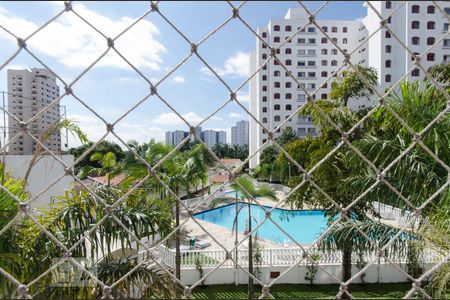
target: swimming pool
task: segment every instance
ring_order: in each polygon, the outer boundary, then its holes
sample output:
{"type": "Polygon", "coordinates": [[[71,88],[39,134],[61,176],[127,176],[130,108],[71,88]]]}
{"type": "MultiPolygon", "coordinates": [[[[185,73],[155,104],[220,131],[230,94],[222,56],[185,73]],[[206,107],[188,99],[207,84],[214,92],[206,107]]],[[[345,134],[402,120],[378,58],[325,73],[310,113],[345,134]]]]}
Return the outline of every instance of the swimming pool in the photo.
{"type": "MultiPolygon", "coordinates": [[[[320,210],[296,210],[274,209],[271,214],[272,219],[276,222],[299,243],[304,244],[310,244],[327,228],[327,217],[324,216],[324,211],[320,210]]],[[[238,232],[244,233],[248,216],[248,204],[240,202],[236,204],[231,204],[198,213],[194,215],[195,218],[209,222],[232,229],[235,216],[236,206],[241,207],[238,218],[238,232]]],[[[277,227],[268,219],[257,231],[259,237],[281,244],[285,242],[291,243],[292,241],[277,227]]],[[[262,208],[255,204],[251,204],[252,221],[252,225],[254,229],[265,217],[265,213],[262,208]]],[[[267,210],[271,207],[265,207],[267,210]]]]}
{"type": "Polygon", "coordinates": [[[230,191],[229,191],[222,193],[228,197],[233,198],[237,197],[239,199],[246,196],[240,191],[239,190],[235,191],[237,190],[232,190],[230,191]]]}

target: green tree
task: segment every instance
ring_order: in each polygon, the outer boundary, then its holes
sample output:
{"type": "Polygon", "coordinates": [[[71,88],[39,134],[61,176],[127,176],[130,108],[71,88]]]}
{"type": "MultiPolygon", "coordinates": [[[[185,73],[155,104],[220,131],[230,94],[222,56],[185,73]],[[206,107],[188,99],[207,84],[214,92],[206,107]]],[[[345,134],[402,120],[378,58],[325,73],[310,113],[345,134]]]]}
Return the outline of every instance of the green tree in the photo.
{"type": "MultiPolygon", "coordinates": [[[[240,191],[243,195],[242,200],[246,200],[247,204],[248,216],[247,221],[249,234],[252,230],[252,219],[251,208],[252,198],[259,197],[266,197],[270,199],[276,200],[276,197],[274,191],[270,189],[267,185],[263,185],[257,188],[248,176],[241,176],[235,179],[238,183],[232,183],[233,189],[240,191]]],[[[248,238],[248,273],[255,275],[253,267],[253,233],[248,238]]],[[[248,299],[254,299],[254,287],[253,278],[249,276],[248,281],[248,299]]],[[[235,222],[237,221],[238,215],[241,210],[239,210],[235,217],[235,222]]]]}
{"type": "Polygon", "coordinates": [[[289,126],[285,128],[284,128],[279,137],[276,138],[277,143],[283,146],[291,141],[295,140],[296,138],[296,132],[292,129],[293,128],[289,126]]]}
{"type": "MultiPolygon", "coordinates": [[[[92,152],[95,153],[100,153],[104,155],[109,152],[113,152],[116,157],[116,161],[121,162],[125,157],[125,153],[119,145],[113,142],[102,140],[96,147],[92,152]]],[[[90,161],[90,153],[82,159],[75,167],[75,173],[78,173],[81,168],[88,166],[98,168],[102,167],[98,161],[90,161]]],[[[74,155],[75,161],[86,152],[94,143],[92,142],[88,142],[78,147],[69,149],[69,153],[74,155]]]]}
{"type": "Polygon", "coordinates": [[[330,98],[339,101],[343,106],[347,107],[349,98],[358,98],[367,97],[373,94],[374,92],[370,86],[366,84],[366,81],[372,85],[372,86],[376,86],[378,77],[376,70],[373,68],[367,67],[360,65],[356,65],[357,72],[353,69],[344,71],[331,83],[330,98]],[[360,74],[367,80],[365,81],[361,79],[360,74]]]}
{"type": "Polygon", "coordinates": [[[438,82],[441,83],[448,88],[449,86],[450,88],[450,63],[446,62],[439,64],[437,64],[432,66],[427,70],[430,75],[438,82]]]}
{"type": "MultiPolygon", "coordinates": [[[[189,196],[191,190],[196,190],[200,184],[205,185],[207,178],[207,167],[213,165],[213,160],[208,151],[201,144],[197,144],[190,150],[182,152],[172,153],[157,169],[157,175],[178,197],[189,196]]],[[[166,188],[159,183],[154,177],[150,177],[145,184],[150,191],[155,194],[159,194],[160,198],[165,200],[171,207],[175,206],[175,227],[178,227],[180,223],[180,204],[166,188]]],[[[173,148],[159,143],[154,143],[147,151],[145,158],[148,163],[153,166],[170,154],[173,148]]],[[[132,178],[139,180],[145,177],[148,173],[148,168],[138,160],[132,165],[127,166],[128,172],[132,178]]],[[[180,278],[181,273],[180,234],[179,229],[175,235],[175,273],[177,278],[180,278]]]]}

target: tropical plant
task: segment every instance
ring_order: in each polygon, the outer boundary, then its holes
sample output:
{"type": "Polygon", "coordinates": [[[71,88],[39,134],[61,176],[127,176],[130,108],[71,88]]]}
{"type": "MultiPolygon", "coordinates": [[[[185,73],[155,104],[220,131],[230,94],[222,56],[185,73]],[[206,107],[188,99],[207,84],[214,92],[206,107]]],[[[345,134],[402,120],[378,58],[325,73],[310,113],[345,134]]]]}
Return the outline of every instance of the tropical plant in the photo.
{"type": "Polygon", "coordinates": [[[120,174],[123,170],[123,164],[117,162],[116,155],[112,152],[107,152],[105,155],[99,152],[95,152],[97,153],[92,154],[90,158],[91,161],[100,163],[100,167],[86,166],[82,168],[78,174],[78,177],[82,179],[89,175],[92,176],[106,176],[107,186],[111,186],[111,179],[120,174]]]}
{"type": "Polygon", "coordinates": [[[432,66],[427,70],[430,75],[438,82],[443,84],[447,89],[450,85],[450,63],[446,62],[443,63],[439,64],[437,64],[432,66]]]}
{"type": "Polygon", "coordinates": [[[331,83],[330,98],[339,101],[344,107],[348,107],[348,102],[350,98],[360,98],[367,97],[373,94],[374,91],[372,90],[371,86],[376,86],[378,77],[375,69],[370,67],[366,67],[361,65],[356,65],[357,72],[353,69],[344,71],[331,83]],[[366,80],[361,79],[360,75],[366,79],[366,80]],[[366,84],[367,81],[370,85],[366,84]]]}
{"type": "MultiPolygon", "coordinates": [[[[243,196],[242,195],[242,200],[246,200],[247,203],[248,217],[246,222],[249,234],[248,241],[248,272],[253,275],[255,275],[253,267],[253,234],[251,233],[252,229],[252,221],[251,206],[252,198],[259,197],[266,197],[273,200],[277,199],[273,190],[270,189],[267,185],[263,185],[260,187],[256,187],[255,185],[249,177],[244,175],[236,178],[237,183],[232,184],[233,189],[241,192],[243,196]]],[[[253,299],[254,295],[254,286],[253,278],[249,275],[248,282],[248,299],[253,299]]],[[[236,224],[241,207],[236,214],[234,224],[236,224]]],[[[237,231],[237,225],[236,228],[237,231]]]]}
{"type": "Polygon", "coordinates": [[[314,282],[316,276],[318,271],[318,267],[316,263],[313,263],[319,261],[320,257],[320,255],[318,254],[312,254],[309,256],[310,258],[307,263],[306,266],[307,271],[305,276],[305,280],[308,280],[310,286],[313,286],[314,282]]]}
{"type": "MultiPolygon", "coordinates": [[[[182,197],[189,196],[192,190],[197,190],[198,186],[206,184],[207,178],[207,167],[213,165],[213,159],[206,149],[201,144],[197,144],[190,150],[182,152],[172,153],[173,148],[159,143],[156,143],[150,146],[144,158],[149,165],[155,165],[167,156],[164,162],[161,163],[157,169],[158,178],[164,182],[177,197],[182,197]]],[[[153,175],[142,185],[152,193],[159,196],[161,200],[166,201],[166,205],[170,207],[175,206],[175,225],[176,229],[180,223],[180,216],[181,210],[179,201],[173,197],[172,193],[165,188],[153,175]]],[[[148,175],[148,167],[139,161],[136,161],[126,167],[129,177],[139,181],[148,175]]],[[[175,274],[178,279],[181,275],[180,230],[175,233],[175,274]]]]}

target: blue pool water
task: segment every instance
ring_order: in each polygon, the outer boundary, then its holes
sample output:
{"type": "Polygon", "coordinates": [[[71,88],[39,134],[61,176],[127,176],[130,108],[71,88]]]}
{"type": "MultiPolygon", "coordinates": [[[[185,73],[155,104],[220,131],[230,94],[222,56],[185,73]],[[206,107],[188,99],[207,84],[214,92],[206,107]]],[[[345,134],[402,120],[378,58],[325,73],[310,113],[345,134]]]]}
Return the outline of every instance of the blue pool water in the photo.
{"type": "MultiPolygon", "coordinates": [[[[320,210],[294,210],[274,209],[271,214],[271,218],[276,222],[291,236],[298,242],[302,244],[310,244],[327,228],[327,217],[324,216],[324,211],[320,210]]],[[[242,234],[245,230],[245,224],[248,218],[248,205],[245,203],[234,203],[195,214],[195,218],[213,223],[227,228],[232,230],[236,212],[236,204],[241,209],[238,216],[238,231],[242,234]]],[[[259,237],[281,244],[285,242],[291,243],[292,241],[271,221],[267,220],[257,231],[259,237]]],[[[265,213],[262,208],[255,204],[251,204],[252,222],[252,227],[255,228],[265,217],[265,213]]]]}

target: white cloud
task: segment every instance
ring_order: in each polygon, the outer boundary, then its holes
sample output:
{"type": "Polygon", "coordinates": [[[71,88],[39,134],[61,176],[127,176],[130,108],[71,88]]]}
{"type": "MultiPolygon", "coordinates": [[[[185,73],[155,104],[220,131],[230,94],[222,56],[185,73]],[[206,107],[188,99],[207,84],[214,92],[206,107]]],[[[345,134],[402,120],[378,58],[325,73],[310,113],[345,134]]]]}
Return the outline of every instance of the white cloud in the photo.
{"type": "Polygon", "coordinates": [[[179,83],[183,83],[185,82],[185,78],[181,76],[175,76],[173,79],[174,82],[179,83]]]}
{"type": "Polygon", "coordinates": [[[229,116],[230,118],[234,118],[238,119],[242,118],[240,114],[236,113],[230,113],[229,116]]]}
{"type": "Polygon", "coordinates": [[[248,92],[238,91],[236,97],[237,95],[237,100],[240,102],[245,103],[249,103],[250,101],[250,96],[248,92]]]}
{"type": "MultiPolygon", "coordinates": [[[[163,141],[165,137],[165,131],[161,128],[153,126],[150,126],[148,120],[142,120],[142,122],[136,123],[132,123],[123,121],[118,123],[114,128],[114,132],[126,142],[130,140],[136,140],[139,142],[147,142],[153,138],[158,141],[163,141]]],[[[91,115],[75,114],[69,114],[67,117],[80,127],[83,132],[87,135],[88,139],[95,142],[101,138],[106,132],[106,125],[99,119],[95,116],[91,115]]],[[[75,147],[80,145],[80,141],[69,134],[68,141],[69,139],[69,147],[75,147]]],[[[107,135],[106,139],[115,141],[123,148],[125,147],[111,135],[107,135]]]]}
{"type": "MultiPolygon", "coordinates": [[[[249,65],[250,55],[249,53],[246,53],[239,51],[227,59],[223,67],[221,68],[217,67],[213,67],[214,71],[220,76],[241,77],[246,77],[250,75],[249,65]]],[[[210,75],[213,75],[211,71],[206,67],[202,67],[201,70],[203,72],[210,75]]]]}
{"type": "MultiPolygon", "coordinates": [[[[107,48],[106,40],[78,17],[72,13],[65,13],[30,39],[27,44],[32,51],[37,51],[53,57],[63,64],[69,67],[85,68],[100,56],[107,48]]],[[[155,38],[159,33],[158,27],[144,18],[114,42],[116,49],[137,67],[147,68],[160,71],[162,62],[161,55],[168,50],[155,38]]],[[[113,38],[134,21],[132,18],[124,17],[114,20],[91,10],[81,3],[75,3],[72,8],[107,36],[113,38]]],[[[0,23],[19,37],[25,38],[40,26],[33,22],[22,18],[16,17],[5,9],[0,9],[0,23]]],[[[112,50],[96,64],[100,66],[110,66],[129,69],[130,67],[112,50]]],[[[7,39],[14,40],[12,36],[1,30],[0,36],[7,39]]]]}
{"type": "MultiPolygon", "coordinates": [[[[177,114],[170,112],[172,113],[163,113],[157,116],[153,121],[155,124],[164,125],[176,125],[185,124],[181,118],[176,115],[177,114]]],[[[199,123],[204,119],[198,115],[194,112],[187,112],[189,113],[182,114],[181,113],[182,117],[192,125],[194,125],[199,123]]]]}

